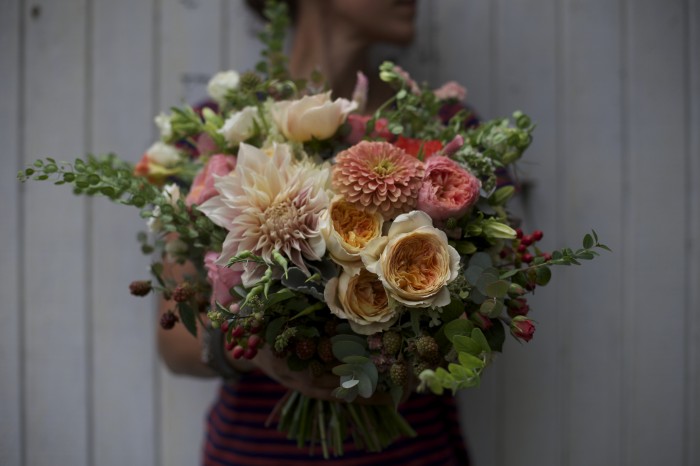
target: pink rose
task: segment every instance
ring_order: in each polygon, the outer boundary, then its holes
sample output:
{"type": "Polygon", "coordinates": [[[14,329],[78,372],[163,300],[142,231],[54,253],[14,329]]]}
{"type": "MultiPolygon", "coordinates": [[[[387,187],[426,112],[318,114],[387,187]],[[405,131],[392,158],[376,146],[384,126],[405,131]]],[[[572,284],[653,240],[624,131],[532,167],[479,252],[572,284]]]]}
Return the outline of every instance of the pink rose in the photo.
{"type": "Polygon", "coordinates": [[[535,327],[531,320],[523,316],[517,316],[511,321],[510,328],[511,334],[517,339],[522,340],[528,342],[532,339],[535,331],[535,327]]]}
{"type": "Polygon", "coordinates": [[[441,87],[433,91],[435,96],[439,100],[452,100],[461,101],[465,100],[467,94],[467,90],[461,85],[454,81],[449,81],[441,86],[441,87]]]}
{"type": "Polygon", "coordinates": [[[216,143],[209,134],[203,132],[197,137],[195,149],[197,157],[204,156],[208,156],[213,154],[219,149],[216,143]]]}
{"type": "Polygon", "coordinates": [[[425,162],[425,172],[422,185],[418,195],[417,208],[425,212],[435,220],[445,220],[451,217],[458,218],[462,216],[478,201],[481,186],[481,182],[469,172],[448,157],[435,155],[425,162]]]}
{"type": "Polygon", "coordinates": [[[204,261],[207,272],[207,278],[212,287],[212,307],[216,301],[226,308],[233,302],[234,298],[229,291],[231,287],[242,284],[241,277],[243,272],[229,268],[217,265],[215,261],[219,258],[219,253],[211,251],[205,254],[204,261]]]}
{"type": "MultiPolygon", "coordinates": [[[[365,136],[367,122],[373,117],[366,115],[350,114],[347,118],[347,122],[350,127],[350,133],[345,138],[345,142],[354,145],[362,141],[365,136]]],[[[393,135],[388,131],[387,120],[382,118],[381,118],[376,121],[374,130],[370,135],[371,138],[380,138],[385,140],[389,140],[393,138],[393,135]]]]}
{"type": "Polygon", "coordinates": [[[185,200],[185,204],[189,207],[193,204],[201,205],[205,201],[218,194],[214,186],[214,175],[221,176],[228,174],[235,168],[236,162],[236,157],[222,154],[215,154],[209,160],[202,170],[196,175],[191,188],[185,200]]]}

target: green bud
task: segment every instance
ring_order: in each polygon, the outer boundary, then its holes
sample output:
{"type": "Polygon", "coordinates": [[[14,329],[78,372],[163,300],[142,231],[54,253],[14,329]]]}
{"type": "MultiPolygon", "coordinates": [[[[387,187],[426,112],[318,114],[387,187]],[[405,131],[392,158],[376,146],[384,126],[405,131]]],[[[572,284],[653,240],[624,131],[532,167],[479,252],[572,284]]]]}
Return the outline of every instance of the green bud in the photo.
{"type": "Polygon", "coordinates": [[[484,221],[482,225],[483,234],[488,237],[494,238],[509,239],[514,239],[516,236],[516,231],[509,226],[497,221],[493,219],[488,220],[490,221],[484,221]]]}

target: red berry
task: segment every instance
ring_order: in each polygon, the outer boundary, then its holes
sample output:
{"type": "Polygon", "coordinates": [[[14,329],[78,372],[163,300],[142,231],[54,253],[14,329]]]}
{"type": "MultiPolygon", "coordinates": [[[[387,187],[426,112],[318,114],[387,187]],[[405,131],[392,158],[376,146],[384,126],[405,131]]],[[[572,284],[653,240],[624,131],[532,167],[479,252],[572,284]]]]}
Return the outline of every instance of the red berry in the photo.
{"type": "Polygon", "coordinates": [[[226,320],[222,322],[220,327],[222,332],[224,333],[228,332],[230,326],[230,322],[226,320]]]}
{"type": "Polygon", "coordinates": [[[250,333],[254,334],[258,334],[262,330],[262,326],[258,324],[259,325],[255,325],[250,328],[250,333]]]}
{"type": "Polygon", "coordinates": [[[519,239],[523,237],[523,232],[521,228],[517,228],[516,231],[516,237],[519,239]]]}
{"type": "Polygon", "coordinates": [[[246,359],[253,359],[257,354],[257,349],[250,347],[248,348],[246,348],[243,354],[243,357],[246,359]]]}
{"type": "Polygon", "coordinates": [[[532,233],[532,237],[534,241],[540,241],[543,237],[543,232],[540,230],[536,230],[532,233]]]}
{"type": "Polygon", "coordinates": [[[525,253],[524,255],[523,253],[522,260],[523,262],[528,263],[532,262],[534,258],[531,253],[525,253]]]}
{"type": "Polygon", "coordinates": [[[543,253],[542,256],[543,257],[545,261],[549,261],[553,258],[552,257],[550,253],[543,253]]]}
{"type": "Polygon", "coordinates": [[[517,252],[522,254],[523,253],[527,250],[527,246],[524,244],[520,244],[517,248],[517,252]]]}
{"type": "Polygon", "coordinates": [[[229,342],[227,342],[225,346],[226,350],[230,351],[233,350],[237,343],[237,340],[234,339],[229,342]]]}
{"type": "Polygon", "coordinates": [[[231,334],[233,337],[237,338],[243,335],[244,333],[244,329],[242,326],[238,325],[233,330],[231,334]]]}
{"type": "Polygon", "coordinates": [[[251,348],[255,349],[260,344],[262,340],[260,336],[255,334],[249,336],[247,342],[248,347],[251,348]]]}
{"type": "Polygon", "coordinates": [[[507,257],[508,253],[506,249],[504,247],[499,253],[499,257],[503,259],[507,257]]]}
{"type": "Polygon", "coordinates": [[[528,235],[524,235],[521,240],[521,244],[527,246],[531,245],[533,241],[532,236],[528,235]]]}
{"type": "Polygon", "coordinates": [[[242,347],[243,346],[237,345],[233,348],[232,355],[234,359],[239,359],[244,356],[245,351],[247,351],[242,347]]]}

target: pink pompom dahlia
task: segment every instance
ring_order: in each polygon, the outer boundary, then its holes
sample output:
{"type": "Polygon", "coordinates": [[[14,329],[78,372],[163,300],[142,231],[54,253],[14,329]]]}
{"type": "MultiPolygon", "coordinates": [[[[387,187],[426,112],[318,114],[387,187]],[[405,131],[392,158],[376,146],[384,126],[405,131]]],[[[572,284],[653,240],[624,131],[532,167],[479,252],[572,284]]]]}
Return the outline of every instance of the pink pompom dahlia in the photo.
{"type": "Polygon", "coordinates": [[[464,215],[479,199],[481,184],[480,180],[449,158],[444,156],[434,156],[426,162],[424,179],[418,195],[417,209],[424,211],[435,220],[445,220],[451,217],[458,218],[464,215]]]}
{"type": "Polygon", "coordinates": [[[341,194],[348,202],[359,206],[371,213],[378,212],[387,220],[412,209],[416,206],[418,190],[421,188],[424,171],[423,163],[399,148],[385,142],[363,141],[338,154],[333,170],[333,185],[337,193],[341,194]]]}

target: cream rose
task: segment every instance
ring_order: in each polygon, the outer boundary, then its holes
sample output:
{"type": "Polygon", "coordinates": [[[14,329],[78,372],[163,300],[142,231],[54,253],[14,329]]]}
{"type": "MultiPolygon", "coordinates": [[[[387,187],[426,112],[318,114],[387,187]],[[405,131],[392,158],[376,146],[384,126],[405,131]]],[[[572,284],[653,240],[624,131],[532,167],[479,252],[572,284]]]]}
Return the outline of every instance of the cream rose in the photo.
{"type": "Polygon", "coordinates": [[[217,132],[223,135],[226,141],[230,144],[238,144],[247,140],[255,134],[255,124],[257,113],[257,107],[247,106],[240,111],[232,114],[227,118],[222,127],[217,132]]]}
{"type": "Polygon", "coordinates": [[[387,235],[370,241],[360,255],[368,271],[376,274],[387,290],[390,297],[409,307],[441,307],[450,303],[450,295],[446,286],[457,277],[460,257],[457,251],[449,245],[444,232],[432,226],[432,219],[423,211],[413,211],[398,216],[390,227],[387,235]]]}
{"type": "Polygon", "coordinates": [[[305,142],[314,138],[320,140],[327,139],[334,135],[338,129],[345,121],[347,115],[357,107],[357,103],[342,99],[331,100],[331,92],[308,96],[294,101],[283,101],[273,104],[272,115],[277,126],[284,136],[290,141],[305,142]]]}
{"type": "Polygon", "coordinates": [[[389,297],[382,283],[375,274],[370,272],[365,268],[355,275],[344,272],[337,278],[330,279],[325,289],[324,297],[332,313],[342,319],[347,319],[352,329],[358,334],[369,335],[386,330],[394,324],[398,318],[397,306],[393,299],[389,297]]]}
{"type": "Polygon", "coordinates": [[[327,245],[327,249],[332,259],[343,267],[345,271],[353,275],[357,273],[363,267],[360,253],[369,241],[380,236],[383,224],[383,218],[379,212],[372,213],[362,210],[344,200],[342,196],[335,196],[332,200],[329,207],[322,217],[321,230],[327,245]]]}
{"type": "Polygon", "coordinates": [[[207,87],[207,92],[213,99],[219,103],[223,103],[228,92],[238,87],[240,78],[238,73],[232,70],[216,73],[209,81],[207,87]]]}

